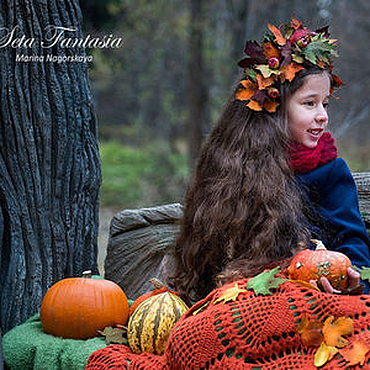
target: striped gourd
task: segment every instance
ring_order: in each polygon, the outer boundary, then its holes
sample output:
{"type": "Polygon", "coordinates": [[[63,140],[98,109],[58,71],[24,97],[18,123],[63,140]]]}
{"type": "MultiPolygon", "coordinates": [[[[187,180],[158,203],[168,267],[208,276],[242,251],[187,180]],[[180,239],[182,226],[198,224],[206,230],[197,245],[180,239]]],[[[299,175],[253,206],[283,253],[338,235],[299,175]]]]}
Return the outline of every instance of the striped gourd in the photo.
{"type": "Polygon", "coordinates": [[[177,296],[169,292],[165,292],[147,299],[139,305],[129,320],[127,333],[129,346],[134,353],[140,353],[144,352],[157,354],[161,354],[164,352],[170,332],[176,322],[188,309],[185,303],[177,296]]]}

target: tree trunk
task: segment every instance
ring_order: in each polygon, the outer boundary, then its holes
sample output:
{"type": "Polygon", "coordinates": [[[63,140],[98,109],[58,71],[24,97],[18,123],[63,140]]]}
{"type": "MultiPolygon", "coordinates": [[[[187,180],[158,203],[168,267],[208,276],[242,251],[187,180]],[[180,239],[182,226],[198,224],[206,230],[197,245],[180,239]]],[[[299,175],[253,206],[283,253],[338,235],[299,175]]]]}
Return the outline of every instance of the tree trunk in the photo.
{"type": "Polygon", "coordinates": [[[0,208],[4,217],[0,227],[3,231],[3,236],[0,240],[0,295],[1,326],[3,333],[21,323],[38,311],[42,298],[51,285],[62,278],[80,275],[85,268],[97,272],[98,195],[101,179],[99,154],[97,140],[97,130],[91,93],[87,75],[87,62],[57,61],[47,60],[48,55],[63,57],[85,56],[84,48],[63,48],[60,42],[51,48],[43,48],[41,41],[46,40],[48,26],[76,27],[76,31],[65,33],[65,37],[82,39],[81,26],[82,18],[78,0],[52,1],[15,0],[10,2],[1,0],[0,27],[7,27],[1,30],[0,39],[17,25],[16,34],[19,38],[34,39],[33,43],[19,47],[8,45],[1,49],[0,70],[0,123],[0,208]],[[16,59],[21,55],[40,57],[37,61],[22,62],[16,59]]]}
{"type": "Polygon", "coordinates": [[[194,168],[195,163],[199,154],[202,142],[203,130],[203,124],[205,113],[206,99],[207,95],[205,90],[203,78],[203,40],[202,17],[202,0],[191,0],[190,4],[191,8],[190,33],[189,38],[189,54],[190,56],[188,72],[189,79],[188,90],[189,108],[188,133],[188,137],[190,160],[190,168],[194,168]]]}

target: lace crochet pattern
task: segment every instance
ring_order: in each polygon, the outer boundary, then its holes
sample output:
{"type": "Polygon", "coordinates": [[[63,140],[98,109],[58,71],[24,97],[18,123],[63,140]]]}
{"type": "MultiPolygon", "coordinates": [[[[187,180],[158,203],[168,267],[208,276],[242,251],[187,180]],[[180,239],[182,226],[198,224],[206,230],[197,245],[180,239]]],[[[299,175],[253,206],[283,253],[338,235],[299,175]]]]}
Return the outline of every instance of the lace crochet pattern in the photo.
{"type": "MultiPolygon", "coordinates": [[[[134,355],[127,346],[116,345],[110,346],[94,352],[89,358],[87,369],[179,369],[243,369],[247,370],[298,369],[317,369],[314,365],[314,355],[318,347],[304,347],[296,327],[305,314],[310,320],[324,322],[329,316],[340,317],[345,316],[353,319],[354,331],[347,339],[360,340],[369,348],[370,344],[370,295],[348,296],[318,292],[288,280],[273,291],[272,295],[255,295],[251,289],[238,295],[235,301],[216,302],[223,292],[235,282],[231,283],[213,291],[204,299],[195,304],[179,321],[171,332],[165,353],[161,356],[146,354],[134,355]]],[[[370,369],[370,352],[368,352],[363,366],[348,366],[346,361],[338,352],[331,361],[319,368],[324,370],[347,369],[370,369]]],[[[240,288],[246,287],[247,278],[236,282],[240,288]]]]}

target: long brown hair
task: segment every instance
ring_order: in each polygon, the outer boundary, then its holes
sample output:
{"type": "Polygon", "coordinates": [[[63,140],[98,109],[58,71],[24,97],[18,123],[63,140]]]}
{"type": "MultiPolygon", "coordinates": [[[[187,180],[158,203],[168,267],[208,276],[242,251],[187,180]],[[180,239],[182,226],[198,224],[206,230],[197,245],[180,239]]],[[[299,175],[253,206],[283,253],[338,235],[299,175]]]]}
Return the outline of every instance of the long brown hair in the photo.
{"type": "Polygon", "coordinates": [[[170,283],[185,297],[195,300],[202,298],[214,288],[216,284],[256,274],[272,262],[290,257],[298,250],[299,243],[307,243],[309,236],[306,218],[304,217],[302,196],[291,167],[288,154],[289,138],[286,109],[286,99],[304,84],[304,79],[308,74],[324,72],[316,68],[309,71],[305,70],[291,82],[282,87],[281,104],[275,113],[255,112],[233,97],[229,100],[217,124],[213,129],[202,148],[195,172],[186,192],[180,233],[175,248],[175,271],[170,283]]]}

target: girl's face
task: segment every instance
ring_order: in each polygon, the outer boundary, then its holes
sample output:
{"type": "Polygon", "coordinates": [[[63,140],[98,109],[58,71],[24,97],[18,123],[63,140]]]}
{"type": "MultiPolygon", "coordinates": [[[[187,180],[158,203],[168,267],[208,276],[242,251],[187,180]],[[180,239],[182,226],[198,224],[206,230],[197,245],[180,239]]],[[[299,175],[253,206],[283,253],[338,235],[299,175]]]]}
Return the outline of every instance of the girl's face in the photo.
{"type": "Polygon", "coordinates": [[[292,139],[300,143],[309,148],[315,148],[319,140],[327,126],[328,122],[328,115],[327,111],[330,93],[330,79],[326,73],[314,74],[306,76],[303,85],[287,100],[288,125],[290,133],[292,139]]]}

